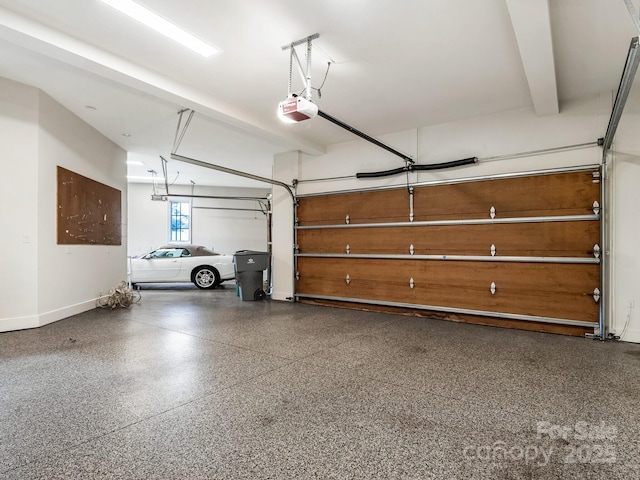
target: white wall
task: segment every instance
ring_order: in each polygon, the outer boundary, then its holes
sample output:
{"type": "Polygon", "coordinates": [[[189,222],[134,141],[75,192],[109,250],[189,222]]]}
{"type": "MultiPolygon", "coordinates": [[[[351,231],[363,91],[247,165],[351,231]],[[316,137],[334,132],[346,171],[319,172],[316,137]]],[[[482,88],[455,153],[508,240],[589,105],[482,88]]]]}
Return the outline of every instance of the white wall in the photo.
{"type": "Polygon", "coordinates": [[[610,159],[612,183],[613,187],[611,192],[613,211],[611,216],[612,230],[610,246],[612,270],[611,287],[614,293],[612,303],[612,317],[613,330],[619,334],[626,328],[623,339],[640,343],[640,315],[638,314],[640,298],[640,156],[636,155],[620,153],[614,153],[610,159]]]}
{"type": "Polygon", "coordinates": [[[126,152],[45,94],[40,93],[40,136],[39,140],[38,251],[39,310],[42,324],[95,307],[95,298],[101,293],[105,294],[120,282],[126,280],[126,231],[123,231],[122,245],[118,246],[86,245],[57,245],[56,227],[57,209],[56,169],[57,165],[121,191],[121,215],[127,215],[126,152]]]}
{"type": "Polygon", "coordinates": [[[56,169],[58,165],[120,190],[122,194],[122,213],[126,215],[126,153],[48,96],[34,88],[0,78],[0,117],[3,129],[2,156],[4,165],[2,179],[2,208],[0,212],[0,223],[13,226],[3,231],[1,242],[7,252],[15,252],[4,256],[0,277],[1,304],[0,311],[0,331],[37,327],[94,308],[96,298],[126,278],[126,237],[121,246],[57,246],[57,182],[56,169]]]}
{"type": "MultiPolygon", "coordinates": [[[[216,252],[231,254],[238,250],[250,250],[267,251],[267,220],[263,212],[192,208],[192,243],[214,248],[216,252]]],[[[151,184],[130,184],[128,209],[129,227],[128,252],[131,256],[141,254],[169,242],[169,202],[151,200],[153,189],[151,184]]],[[[195,186],[194,195],[258,197],[264,198],[271,191],[267,188],[230,188],[195,186]]],[[[221,199],[205,199],[197,198],[192,200],[192,207],[215,207],[226,208],[259,209],[257,201],[245,201],[221,199]]],[[[171,194],[191,194],[191,186],[171,186],[169,190],[171,194]]],[[[171,200],[182,200],[178,197],[171,197],[171,200]]]]}
{"type": "Polygon", "coordinates": [[[611,217],[612,229],[610,246],[612,269],[611,288],[614,293],[612,303],[612,321],[615,331],[619,333],[626,329],[622,339],[640,343],[640,167],[640,81],[636,81],[630,95],[617,131],[613,147],[613,153],[609,158],[611,181],[610,189],[612,210],[611,217]]]}
{"type": "Polygon", "coordinates": [[[5,253],[0,256],[0,331],[18,328],[26,322],[35,322],[38,310],[37,299],[38,294],[37,271],[38,252],[37,248],[38,230],[37,204],[38,200],[38,91],[24,85],[0,78],[0,130],[2,137],[0,144],[0,243],[0,250],[5,253]]]}
{"type": "MultiPolygon", "coordinates": [[[[490,159],[497,156],[592,142],[604,136],[611,110],[611,91],[588,99],[563,104],[559,115],[537,117],[532,109],[524,109],[375,137],[391,146],[414,157],[420,164],[436,163],[476,156],[481,160],[479,164],[453,169],[410,174],[410,182],[422,182],[585,165],[596,165],[602,161],[602,149],[596,146],[541,155],[531,155],[502,160],[490,159]]],[[[640,129],[640,112],[635,118],[626,120],[618,132],[617,145],[624,145],[627,151],[634,151],[636,156],[616,156],[612,167],[613,212],[612,241],[610,246],[612,289],[610,301],[610,316],[614,331],[620,333],[627,316],[631,312],[629,325],[623,340],[640,341],[640,322],[635,305],[640,301],[640,230],[637,211],[640,204],[640,143],[637,133],[640,129]]],[[[327,147],[327,154],[319,156],[300,155],[296,165],[292,165],[292,157],[276,156],[274,178],[287,182],[292,178],[307,180],[340,176],[352,176],[356,173],[390,169],[404,165],[401,159],[360,139],[327,147]]],[[[298,194],[355,189],[386,185],[405,185],[406,175],[376,179],[359,180],[352,178],[334,181],[302,182],[298,188],[298,194]]],[[[291,253],[291,243],[283,237],[274,247],[275,261],[285,264],[291,253]]],[[[275,277],[274,287],[275,291],[289,291],[288,276],[275,277]]]]}
{"type": "MultiPolygon", "coordinates": [[[[289,300],[293,298],[294,288],[294,265],[293,248],[294,208],[292,196],[283,187],[274,186],[272,190],[273,198],[273,286],[272,298],[276,300],[289,300]]],[[[274,162],[273,177],[289,185],[292,179],[299,178],[299,166],[301,157],[299,152],[288,152],[274,156],[274,162]]]]}

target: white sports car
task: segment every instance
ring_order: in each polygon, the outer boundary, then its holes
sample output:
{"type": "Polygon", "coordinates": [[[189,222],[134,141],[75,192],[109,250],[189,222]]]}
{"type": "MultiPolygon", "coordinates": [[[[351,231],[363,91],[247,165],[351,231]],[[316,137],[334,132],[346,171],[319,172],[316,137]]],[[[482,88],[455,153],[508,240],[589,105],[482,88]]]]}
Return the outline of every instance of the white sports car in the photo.
{"type": "Polygon", "coordinates": [[[224,255],[216,253],[203,246],[193,245],[167,245],[159,248],[139,257],[132,257],[130,267],[130,284],[147,283],[166,283],[193,282],[199,289],[210,289],[218,287],[221,282],[235,278],[233,255],[224,255]]]}

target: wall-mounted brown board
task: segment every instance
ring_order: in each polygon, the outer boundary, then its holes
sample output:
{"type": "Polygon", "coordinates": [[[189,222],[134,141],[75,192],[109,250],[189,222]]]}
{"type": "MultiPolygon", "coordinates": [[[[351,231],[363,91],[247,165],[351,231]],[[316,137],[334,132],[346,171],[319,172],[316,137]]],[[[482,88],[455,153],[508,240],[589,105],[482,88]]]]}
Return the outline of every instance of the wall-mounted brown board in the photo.
{"type": "Polygon", "coordinates": [[[121,245],[121,191],[58,166],[57,171],[57,244],[74,245],[84,244],[93,245],[121,245]]]}

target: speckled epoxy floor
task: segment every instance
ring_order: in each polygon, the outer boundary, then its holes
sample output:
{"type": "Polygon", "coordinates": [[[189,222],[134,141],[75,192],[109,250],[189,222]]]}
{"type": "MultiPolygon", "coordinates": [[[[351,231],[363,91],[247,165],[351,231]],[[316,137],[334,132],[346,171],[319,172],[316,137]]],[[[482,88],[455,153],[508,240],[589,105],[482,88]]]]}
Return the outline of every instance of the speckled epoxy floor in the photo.
{"type": "Polygon", "coordinates": [[[332,479],[519,478],[640,479],[640,345],[597,341],[400,316],[276,302],[242,302],[228,286],[220,291],[201,291],[186,287],[143,290],[142,302],[128,310],[95,310],[34,330],[0,334],[0,478],[7,479],[332,479]]]}

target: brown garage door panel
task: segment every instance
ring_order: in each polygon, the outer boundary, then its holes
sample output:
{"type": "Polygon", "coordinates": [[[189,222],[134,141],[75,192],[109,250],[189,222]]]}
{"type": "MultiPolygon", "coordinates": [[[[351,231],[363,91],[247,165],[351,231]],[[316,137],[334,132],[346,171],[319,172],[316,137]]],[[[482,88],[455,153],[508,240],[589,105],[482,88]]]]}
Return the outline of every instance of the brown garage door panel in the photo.
{"type": "Polygon", "coordinates": [[[584,171],[549,175],[543,175],[421,187],[416,187],[414,191],[414,205],[415,221],[480,218],[489,218],[490,208],[495,207],[496,218],[581,215],[593,214],[593,201],[599,201],[600,193],[599,184],[594,182],[592,171],[584,171]]]}
{"type": "Polygon", "coordinates": [[[410,304],[517,314],[598,322],[598,306],[592,296],[594,289],[599,286],[599,267],[595,264],[549,264],[396,260],[343,259],[298,258],[299,278],[296,291],[300,294],[375,300],[410,304]],[[490,288],[492,281],[496,286],[496,293],[491,295],[490,288]],[[415,283],[414,288],[410,288],[411,277],[415,283]],[[345,280],[348,274],[350,279],[349,285],[345,280]]]}
{"type": "Polygon", "coordinates": [[[380,312],[422,317],[434,319],[506,328],[510,328],[533,331],[583,337],[588,333],[593,333],[593,327],[587,327],[540,322],[528,320],[527,321],[465,314],[431,311],[401,307],[367,304],[308,298],[301,298],[299,302],[304,303],[351,309],[380,312]]]}
{"type": "Polygon", "coordinates": [[[569,257],[593,257],[594,246],[600,242],[600,225],[598,221],[580,221],[578,222],[560,222],[497,224],[362,228],[320,229],[299,230],[297,240],[300,253],[344,254],[348,245],[352,254],[384,254],[405,255],[409,254],[410,245],[414,245],[414,255],[490,255],[491,245],[496,245],[496,256],[569,257]]]}
{"type": "Polygon", "coordinates": [[[346,224],[346,216],[349,215],[349,224],[400,222],[409,222],[409,194],[406,188],[371,192],[362,192],[313,197],[300,198],[297,211],[300,226],[315,225],[337,225],[346,224]]]}
{"type": "MultiPolygon", "coordinates": [[[[491,206],[495,208],[496,218],[584,215],[593,214],[593,202],[599,200],[599,184],[593,181],[592,171],[584,171],[549,175],[543,175],[414,187],[414,221],[420,221],[489,218],[491,206]]],[[[301,226],[346,224],[345,220],[348,214],[350,224],[397,222],[409,222],[410,198],[407,187],[389,190],[336,194],[300,198],[297,215],[301,226]]]]}

